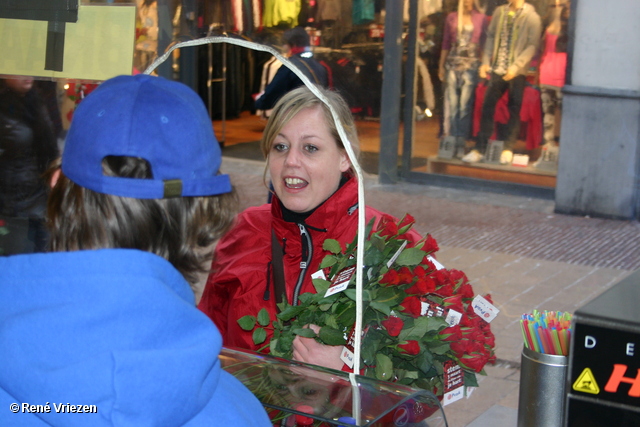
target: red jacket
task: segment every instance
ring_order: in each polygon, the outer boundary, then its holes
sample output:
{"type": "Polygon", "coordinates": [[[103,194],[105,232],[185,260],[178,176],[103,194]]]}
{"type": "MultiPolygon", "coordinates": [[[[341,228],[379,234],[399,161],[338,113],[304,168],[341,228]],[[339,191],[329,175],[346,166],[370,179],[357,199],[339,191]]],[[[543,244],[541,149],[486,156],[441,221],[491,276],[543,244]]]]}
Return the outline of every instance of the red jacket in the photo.
{"type": "MultiPolygon", "coordinates": [[[[287,297],[292,302],[297,282],[302,281],[297,295],[307,292],[315,292],[310,275],[317,271],[321,261],[329,253],[321,248],[326,238],[335,239],[344,244],[353,241],[357,230],[357,181],[353,177],[310,215],[302,226],[310,238],[310,261],[306,269],[301,269],[303,238],[298,224],[283,221],[280,201],[275,196],[272,203],[250,208],[241,213],[234,228],[222,238],[216,248],[213,272],[208,279],[199,308],[213,320],[220,330],[224,346],[255,350],[260,347],[253,344],[252,333],[242,330],[236,320],[246,315],[257,315],[259,310],[264,307],[270,310],[272,320],[276,312],[274,292],[271,278],[267,279],[271,257],[271,231],[273,227],[280,242],[285,239],[283,260],[287,297]],[[270,296],[265,300],[267,289],[270,296]]],[[[383,216],[392,217],[367,206],[365,215],[367,223],[373,216],[378,223],[383,216]]],[[[417,240],[421,237],[415,232],[412,236],[417,240]]]]}

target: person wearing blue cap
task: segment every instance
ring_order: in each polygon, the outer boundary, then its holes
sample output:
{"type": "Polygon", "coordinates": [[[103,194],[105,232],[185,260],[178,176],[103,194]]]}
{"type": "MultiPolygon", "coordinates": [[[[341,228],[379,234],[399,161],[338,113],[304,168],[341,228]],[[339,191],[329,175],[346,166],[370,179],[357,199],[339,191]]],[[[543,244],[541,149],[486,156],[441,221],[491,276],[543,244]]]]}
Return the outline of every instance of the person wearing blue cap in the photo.
{"type": "Polygon", "coordinates": [[[155,76],[119,76],[107,81],[85,98],[76,111],[66,141],[59,176],[48,201],[48,218],[51,231],[51,253],[1,257],[0,263],[0,425],[109,426],[139,425],[182,426],[271,426],[262,404],[236,379],[222,369],[218,358],[223,340],[213,323],[196,308],[193,290],[211,263],[214,244],[231,225],[235,211],[236,197],[228,176],[220,173],[221,155],[208,114],[199,96],[185,85],[155,76]]]}

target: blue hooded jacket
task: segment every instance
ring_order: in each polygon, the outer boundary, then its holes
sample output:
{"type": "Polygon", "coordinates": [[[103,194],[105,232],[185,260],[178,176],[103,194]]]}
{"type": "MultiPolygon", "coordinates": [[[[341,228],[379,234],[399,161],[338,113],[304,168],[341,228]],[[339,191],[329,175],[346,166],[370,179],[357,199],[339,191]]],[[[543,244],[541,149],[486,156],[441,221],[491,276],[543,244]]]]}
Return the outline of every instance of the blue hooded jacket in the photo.
{"type": "Polygon", "coordinates": [[[182,275],[167,261],[155,255],[137,250],[109,249],[101,250],[0,257],[0,425],[109,426],[272,426],[259,401],[234,377],[222,370],[218,357],[221,347],[221,337],[213,323],[195,307],[193,293],[182,275]],[[71,413],[80,409],[90,413],[71,413]]]}

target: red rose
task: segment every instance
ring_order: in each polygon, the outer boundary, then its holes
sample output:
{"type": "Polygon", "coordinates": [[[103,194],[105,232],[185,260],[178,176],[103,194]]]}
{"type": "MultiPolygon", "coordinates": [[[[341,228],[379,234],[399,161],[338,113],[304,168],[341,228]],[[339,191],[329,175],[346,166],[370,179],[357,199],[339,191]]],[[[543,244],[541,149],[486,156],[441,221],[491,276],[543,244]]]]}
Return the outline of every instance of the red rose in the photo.
{"type": "Polygon", "coordinates": [[[377,231],[380,231],[380,236],[395,236],[398,232],[398,228],[395,222],[391,217],[387,215],[383,215],[377,227],[377,231]]]}
{"type": "Polygon", "coordinates": [[[436,289],[436,293],[444,297],[449,297],[453,295],[453,285],[449,283],[443,286],[441,286],[436,289]]]}
{"type": "Polygon", "coordinates": [[[400,305],[402,309],[400,310],[410,315],[415,318],[419,317],[421,314],[422,306],[421,302],[418,297],[413,296],[409,296],[404,299],[400,305]]]}
{"type": "Polygon", "coordinates": [[[409,340],[404,344],[399,344],[398,347],[400,349],[405,353],[411,355],[416,355],[420,353],[420,346],[418,342],[414,340],[409,340]]]}
{"type": "Polygon", "coordinates": [[[382,284],[393,285],[397,285],[400,283],[400,279],[397,271],[392,269],[387,271],[380,280],[381,285],[382,284]]]}
{"type": "Polygon", "coordinates": [[[464,283],[459,287],[458,292],[463,298],[468,299],[472,299],[474,296],[474,292],[472,286],[468,283],[464,283]]]}
{"type": "Polygon", "coordinates": [[[450,276],[448,271],[444,269],[443,269],[435,271],[432,275],[433,279],[435,280],[438,287],[441,286],[448,284],[451,284],[450,276]]]}
{"type": "Polygon", "coordinates": [[[450,343],[450,347],[453,352],[459,359],[469,352],[470,348],[470,341],[466,339],[462,339],[457,341],[453,341],[450,343]]]}
{"type": "Polygon", "coordinates": [[[389,334],[389,335],[394,337],[399,335],[403,328],[404,322],[399,318],[395,316],[390,316],[385,320],[381,322],[382,324],[389,334]]]}
{"type": "Polygon", "coordinates": [[[413,270],[414,277],[415,276],[419,278],[428,276],[427,275],[427,271],[421,265],[417,265],[413,270]]]}
{"type": "Polygon", "coordinates": [[[402,284],[409,284],[413,281],[414,277],[413,274],[409,268],[405,266],[402,266],[398,272],[399,278],[399,283],[402,284]]]}
{"type": "Polygon", "coordinates": [[[474,371],[477,373],[481,372],[483,368],[489,359],[487,356],[480,353],[473,353],[475,354],[470,354],[462,356],[459,360],[461,366],[474,371]]]}
{"type": "Polygon", "coordinates": [[[439,250],[439,249],[438,245],[436,241],[431,235],[432,234],[428,234],[425,240],[425,242],[422,248],[422,250],[430,254],[439,250]]]}
{"type": "Polygon", "coordinates": [[[450,326],[442,330],[439,334],[442,338],[444,341],[455,342],[453,341],[458,341],[462,339],[462,336],[460,328],[458,325],[453,325],[455,326],[450,326]]]}
{"type": "Polygon", "coordinates": [[[420,277],[413,286],[406,290],[407,294],[423,295],[433,292],[435,289],[435,282],[431,278],[427,277],[420,277]]]}
{"type": "Polygon", "coordinates": [[[5,221],[1,219],[0,220],[0,227],[6,226],[5,225],[5,221]]]}
{"type": "Polygon", "coordinates": [[[399,223],[398,228],[402,228],[408,226],[408,225],[412,225],[416,222],[415,221],[414,217],[409,214],[406,214],[399,223]]]}
{"type": "Polygon", "coordinates": [[[422,261],[421,264],[425,266],[428,274],[437,270],[434,264],[429,258],[428,256],[425,256],[422,261]]]}
{"type": "Polygon", "coordinates": [[[455,295],[448,297],[444,298],[443,303],[444,307],[447,308],[452,309],[456,311],[461,314],[464,313],[464,308],[462,298],[462,296],[458,294],[459,295],[455,295]]]}
{"type": "Polygon", "coordinates": [[[485,344],[491,348],[494,348],[495,346],[495,337],[493,333],[489,330],[488,332],[485,332],[485,341],[484,339],[485,344]]]}

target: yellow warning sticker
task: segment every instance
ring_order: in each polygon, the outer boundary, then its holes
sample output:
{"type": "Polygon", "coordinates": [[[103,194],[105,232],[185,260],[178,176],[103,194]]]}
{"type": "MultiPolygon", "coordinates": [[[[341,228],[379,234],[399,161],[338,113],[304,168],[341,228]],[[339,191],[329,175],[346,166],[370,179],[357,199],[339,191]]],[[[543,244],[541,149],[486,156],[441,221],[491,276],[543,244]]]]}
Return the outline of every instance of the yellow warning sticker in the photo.
{"type": "Polygon", "coordinates": [[[600,390],[598,386],[594,376],[590,368],[585,368],[573,385],[573,390],[586,393],[595,394],[599,394],[600,390]]]}

